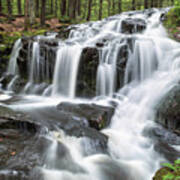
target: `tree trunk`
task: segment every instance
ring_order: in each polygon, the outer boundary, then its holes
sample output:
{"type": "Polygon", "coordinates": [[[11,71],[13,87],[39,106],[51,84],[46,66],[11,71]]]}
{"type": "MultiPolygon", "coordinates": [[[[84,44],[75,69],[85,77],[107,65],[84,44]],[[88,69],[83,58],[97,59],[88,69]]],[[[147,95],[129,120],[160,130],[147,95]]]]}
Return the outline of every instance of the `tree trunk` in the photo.
{"type": "Polygon", "coordinates": [[[135,0],[132,0],[132,10],[136,10],[135,0]]]}
{"type": "Polygon", "coordinates": [[[151,8],[155,7],[154,6],[154,0],[151,0],[151,8]]]}
{"type": "Polygon", "coordinates": [[[35,23],[35,7],[34,0],[30,0],[29,3],[29,17],[30,23],[31,25],[35,23]]]}
{"type": "Polygon", "coordinates": [[[163,6],[163,0],[159,0],[159,8],[162,8],[163,6]]]}
{"type": "Polygon", "coordinates": [[[99,20],[103,19],[102,18],[102,8],[103,0],[99,0],[99,20]]]}
{"type": "Polygon", "coordinates": [[[66,15],[66,0],[61,0],[60,8],[61,10],[61,15],[64,16],[66,15]]]}
{"type": "Polygon", "coordinates": [[[118,3],[118,12],[121,13],[122,11],[122,4],[121,0],[119,0],[118,3]]]}
{"type": "Polygon", "coordinates": [[[87,21],[90,21],[91,17],[91,12],[92,4],[92,0],[88,0],[88,8],[87,21]]]}
{"type": "Polygon", "coordinates": [[[21,1],[22,0],[17,0],[18,13],[20,16],[22,14],[21,1]]]}
{"type": "Polygon", "coordinates": [[[78,16],[81,16],[81,0],[77,0],[77,12],[78,16]]]}
{"type": "Polygon", "coordinates": [[[148,9],[148,0],[144,0],[144,9],[148,9]]]}
{"type": "Polygon", "coordinates": [[[158,0],[154,0],[154,7],[158,7],[158,0]]]}
{"type": "Polygon", "coordinates": [[[46,0],[41,0],[41,26],[44,26],[45,24],[45,20],[46,6],[46,0]]]}
{"type": "Polygon", "coordinates": [[[55,17],[57,17],[57,12],[58,6],[58,2],[59,1],[55,0],[55,8],[54,9],[55,17]]]}
{"type": "Polygon", "coordinates": [[[29,24],[29,12],[28,14],[29,8],[29,0],[25,0],[24,5],[24,9],[25,19],[24,26],[25,30],[28,30],[29,24]]]}
{"type": "Polygon", "coordinates": [[[108,16],[112,15],[111,14],[111,0],[107,0],[108,2],[108,16]]]}
{"type": "Polygon", "coordinates": [[[171,4],[173,7],[174,3],[174,0],[171,0],[171,4]]]}
{"type": "Polygon", "coordinates": [[[112,9],[114,15],[115,13],[115,0],[113,0],[112,9]]]}
{"type": "Polygon", "coordinates": [[[0,13],[2,13],[2,0],[0,0],[0,13]]]}
{"type": "Polygon", "coordinates": [[[71,19],[75,19],[76,17],[76,0],[71,0],[70,4],[69,5],[69,16],[71,19]]]}
{"type": "Polygon", "coordinates": [[[53,14],[54,12],[54,0],[51,0],[51,5],[50,3],[51,9],[50,10],[50,14],[53,14]]]}
{"type": "Polygon", "coordinates": [[[39,0],[36,0],[35,11],[36,17],[39,17],[39,0]]]}
{"type": "Polygon", "coordinates": [[[12,9],[11,0],[7,0],[7,7],[9,19],[10,21],[12,14],[12,9]]]}

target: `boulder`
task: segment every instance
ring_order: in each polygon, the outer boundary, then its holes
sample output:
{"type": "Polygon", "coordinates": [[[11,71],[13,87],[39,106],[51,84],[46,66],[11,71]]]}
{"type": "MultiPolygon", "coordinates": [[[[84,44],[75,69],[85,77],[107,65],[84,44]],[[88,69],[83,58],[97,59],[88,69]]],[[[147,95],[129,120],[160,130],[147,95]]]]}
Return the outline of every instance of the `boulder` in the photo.
{"type": "Polygon", "coordinates": [[[75,27],[66,25],[62,26],[59,27],[59,32],[57,36],[55,37],[58,38],[63,39],[67,39],[69,36],[71,30],[75,29],[75,27]]]}
{"type": "Polygon", "coordinates": [[[8,84],[10,83],[14,76],[12,74],[4,73],[2,77],[0,79],[0,84],[2,84],[2,88],[5,88],[3,89],[7,88],[8,84]]]}
{"type": "Polygon", "coordinates": [[[45,143],[44,138],[38,135],[41,130],[41,126],[38,124],[33,122],[29,116],[22,113],[15,112],[5,107],[0,106],[0,145],[1,143],[0,150],[0,156],[1,154],[0,163],[0,179],[20,179],[24,180],[28,179],[31,170],[37,166],[42,166],[44,163],[43,157],[42,159],[43,148],[42,148],[45,143]]]}
{"type": "Polygon", "coordinates": [[[106,127],[110,124],[111,119],[114,113],[114,108],[110,107],[107,107],[94,104],[75,104],[67,102],[63,102],[65,103],[60,103],[57,107],[59,111],[78,117],[83,118],[87,120],[89,124],[89,127],[99,130],[106,127]]]}
{"type": "Polygon", "coordinates": [[[121,32],[124,33],[128,34],[137,33],[141,33],[144,29],[145,31],[146,26],[146,22],[144,20],[136,18],[126,18],[128,19],[124,19],[122,22],[122,27],[121,32]]]}
{"type": "Polygon", "coordinates": [[[89,47],[85,47],[87,48],[84,48],[81,55],[79,68],[77,82],[76,95],[79,97],[94,97],[96,94],[96,78],[97,70],[99,62],[99,53],[97,48],[89,47]]]}
{"type": "Polygon", "coordinates": [[[156,117],[156,121],[161,124],[165,127],[180,135],[180,85],[178,85],[176,86],[170,90],[168,94],[163,98],[157,106],[156,117]]]}

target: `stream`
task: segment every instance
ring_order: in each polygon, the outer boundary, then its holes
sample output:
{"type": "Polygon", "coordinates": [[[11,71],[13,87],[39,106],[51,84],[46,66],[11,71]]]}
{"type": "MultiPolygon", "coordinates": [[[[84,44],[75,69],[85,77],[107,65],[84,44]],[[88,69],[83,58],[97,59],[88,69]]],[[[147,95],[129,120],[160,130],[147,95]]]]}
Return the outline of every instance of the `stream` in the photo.
{"type": "MultiPolygon", "coordinates": [[[[26,60],[28,65],[25,71],[27,76],[27,82],[21,87],[20,94],[13,93],[14,83],[22,77],[22,68],[27,66],[20,67],[19,58],[24,41],[20,39],[15,43],[7,71],[13,75],[12,79],[8,84],[7,89],[2,91],[5,95],[0,96],[1,105],[19,112],[25,113],[31,116],[33,122],[38,124],[43,127],[38,133],[38,137],[43,137],[47,141],[44,146],[40,147],[41,151],[39,157],[43,159],[41,163],[29,170],[28,177],[18,176],[20,179],[45,180],[150,180],[161,166],[161,163],[169,161],[168,157],[156,150],[157,140],[151,136],[151,129],[161,129],[161,126],[155,122],[156,116],[156,107],[169,91],[179,83],[180,79],[180,44],[169,38],[167,33],[162,24],[161,19],[168,9],[153,9],[149,10],[124,13],[110,17],[101,21],[87,23],[73,26],[67,39],[58,39],[57,34],[51,33],[45,36],[38,36],[27,45],[28,52],[26,60]],[[95,125],[90,125],[88,118],[101,112],[111,112],[113,109],[113,114],[103,128],[94,128],[95,125]],[[85,62],[83,66],[82,54],[87,47],[97,56],[97,60],[95,64],[91,61],[90,65],[85,62]],[[42,44],[44,42],[50,44],[56,43],[55,48],[51,51],[53,45],[49,47],[47,51],[43,51],[42,44]],[[89,66],[93,66],[95,70],[90,73],[89,66]],[[86,81],[86,84],[80,83],[80,79],[86,81]]],[[[179,155],[180,140],[177,136],[178,143],[169,147],[179,155]]],[[[0,174],[9,174],[8,170],[2,170],[0,174]]],[[[101,122],[102,113],[95,121],[101,122]]],[[[15,169],[11,174],[15,173],[15,177],[19,172],[15,169]]]]}

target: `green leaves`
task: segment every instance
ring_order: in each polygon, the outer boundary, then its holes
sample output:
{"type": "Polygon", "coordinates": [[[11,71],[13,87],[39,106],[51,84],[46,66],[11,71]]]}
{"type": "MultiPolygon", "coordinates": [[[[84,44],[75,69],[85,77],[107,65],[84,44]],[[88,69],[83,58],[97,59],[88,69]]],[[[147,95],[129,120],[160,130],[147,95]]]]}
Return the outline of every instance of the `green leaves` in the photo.
{"type": "Polygon", "coordinates": [[[165,163],[161,164],[165,167],[166,167],[174,171],[176,171],[176,169],[172,164],[168,163],[165,163]]]}

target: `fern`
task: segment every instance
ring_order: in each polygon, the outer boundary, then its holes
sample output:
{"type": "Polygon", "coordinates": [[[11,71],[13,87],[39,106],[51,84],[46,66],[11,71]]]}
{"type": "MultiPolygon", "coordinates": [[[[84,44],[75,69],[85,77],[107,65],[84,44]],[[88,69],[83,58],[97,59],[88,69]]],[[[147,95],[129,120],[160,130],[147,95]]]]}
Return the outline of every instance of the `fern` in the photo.
{"type": "Polygon", "coordinates": [[[163,176],[163,180],[174,180],[174,175],[169,173],[163,176]]]}
{"type": "Polygon", "coordinates": [[[176,171],[176,169],[172,164],[168,163],[165,163],[161,164],[165,167],[166,167],[174,171],[176,171]]]}
{"type": "Polygon", "coordinates": [[[174,164],[176,165],[180,165],[180,159],[179,159],[175,161],[174,164]]]}

